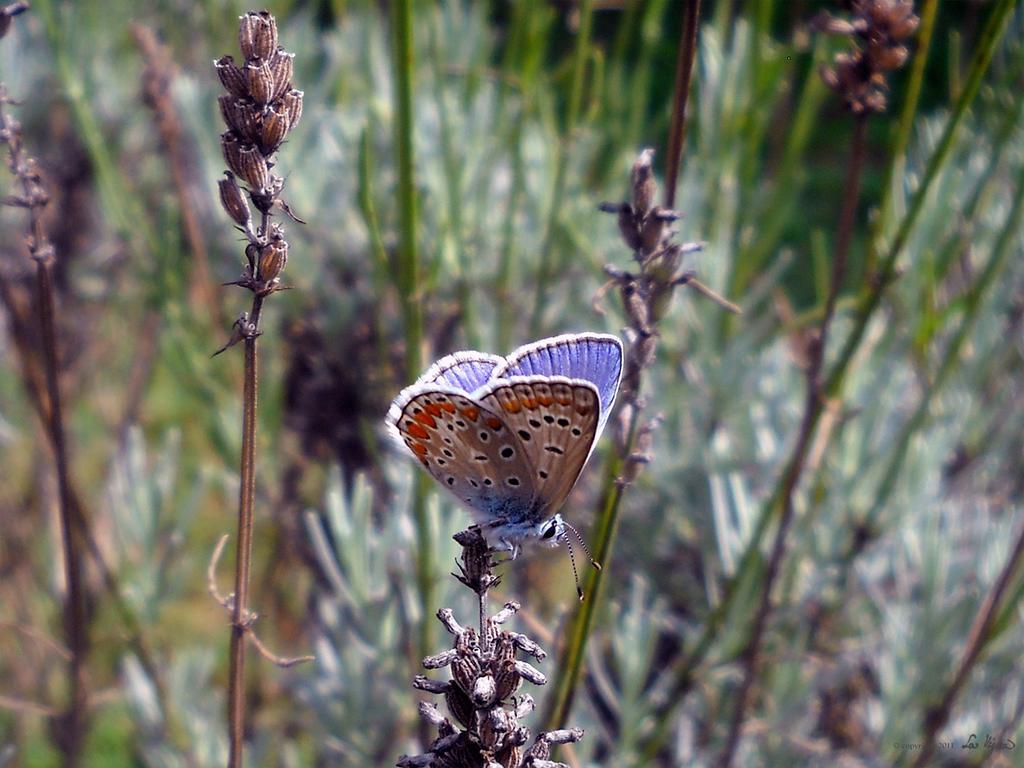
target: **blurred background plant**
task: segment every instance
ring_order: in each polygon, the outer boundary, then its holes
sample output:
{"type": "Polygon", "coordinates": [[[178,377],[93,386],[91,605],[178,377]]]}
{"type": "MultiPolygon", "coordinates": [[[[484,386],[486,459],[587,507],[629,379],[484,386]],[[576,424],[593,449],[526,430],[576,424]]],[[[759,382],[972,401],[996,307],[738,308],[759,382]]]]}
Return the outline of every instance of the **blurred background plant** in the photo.
{"type": "MultiPolygon", "coordinates": [[[[422,655],[424,624],[442,604],[470,616],[475,608],[448,577],[465,514],[417,482],[416,470],[381,438],[387,402],[435,356],[470,346],[501,354],[536,336],[586,329],[619,332],[629,321],[612,295],[596,299],[607,264],[630,269],[615,223],[596,204],[629,197],[628,173],[641,147],[656,147],[654,174],[663,177],[683,2],[448,2],[417,9],[411,31],[410,120],[398,127],[391,14],[377,2],[281,2],[271,4],[305,90],[303,120],[287,143],[288,203],[309,224],[289,229],[293,285],[265,310],[252,600],[264,640],[284,653],[315,652],[315,664],[284,671],[257,663],[248,672],[251,765],[384,765],[423,749],[411,681],[422,655]],[[411,142],[414,179],[399,174],[394,142],[403,129],[411,142]],[[409,303],[422,312],[422,343],[410,353],[409,303]],[[417,278],[412,294],[399,278],[412,240],[417,278]],[[401,208],[416,202],[413,232],[401,208]],[[433,568],[416,574],[424,549],[433,568]]],[[[860,198],[824,369],[829,373],[857,338],[824,413],[831,439],[811,442],[733,764],[873,765],[914,762],[931,736],[938,764],[1014,764],[1016,752],[985,746],[1020,742],[1021,573],[1006,570],[1019,537],[1024,455],[1022,195],[1024,191],[1024,17],[1011,0],[953,3],[921,0],[907,65],[889,79],[888,111],[869,120],[860,198]],[[1006,581],[987,622],[978,623],[993,586],[1006,581]]],[[[97,551],[86,551],[89,711],[83,765],[223,766],[225,760],[226,618],[207,593],[206,566],[219,534],[233,528],[238,480],[241,356],[210,357],[235,306],[214,284],[238,278],[241,252],[219,209],[218,82],[209,64],[234,43],[241,5],[36,2],[0,39],[0,74],[51,197],[45,224],[54,248],[58,336],[73,493],[86,510],[97,551]]],[[[558,758],[575,765],[710,765],[725,748],[775,520],[761,516],[792,452],[805,402],[805,357],[826,303],[853,124],[818,72],[853,43],[815,30],[819,10],[850,18],[832,2],[703,2],[681,175],[675,199],[681,237],[707,243],[685,266],[745,311],[733,318],[694,291],[680,293],[659,327],[658,356],[643,382],[647,413],[658,416],[644,471],[623,496],[616,540],[569,720],[588,736],[558,758]]],[[[0,765],[61,765],[50,727],[67,700],[60,604],[64,593],[52,461],[36,401],[43,354],[33,335],[32,274],[21,212],[4,207],[0,220],[3,315],[0,362],[0,765]]],[[[493,599],[523,602],[519,619],[552,654],[538,668],[553,679],[563,625],[578,609],[566,558],[541,550],[508,566],[493,599]]],[[[564,512],[584,528],[594,522],[606,445],[600,448],[564,512]]]]}

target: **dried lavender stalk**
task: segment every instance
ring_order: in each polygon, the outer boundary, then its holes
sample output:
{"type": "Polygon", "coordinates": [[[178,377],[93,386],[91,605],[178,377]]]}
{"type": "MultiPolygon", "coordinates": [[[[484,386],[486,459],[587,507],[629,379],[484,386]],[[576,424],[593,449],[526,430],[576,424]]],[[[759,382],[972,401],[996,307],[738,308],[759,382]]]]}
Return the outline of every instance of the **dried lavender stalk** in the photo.
{"type": "Polygon", "coordinates": [[[239,67],[229,55],[215,61],[215,68],[226,93],[219,97],[220,111],[228,129],[221,137],[222,151],[229,170],[219,184],[220,198],[226,212],[248,239],[244,274],[231,284],[250,290],[252,297],[251,309],[237,318],[231,339],[219,352],[244,340],[245,356],[242,445],[235,589],[232,599],[224,601],[232,610],[228,707],[230,753],[229,766],[236,768],[242,763],[245,712],[244,703],[244,660],[246,635],[251,633],[254,616],[248,610],[255,484],[255,442],[258,369],[257,342],[263,300],[282,288],[280,275],[287,262],[289,247],[281,225],[269,222],[274,206],[290,214],[290,208],[280,199],[285,180],[274,172],[277,150],[301,117],[303,94],[292,87],[293,55],[278,45],[277,23],[269,11],[249,12],[240,18],[239,41],[244,60],[239,67]],[[253,221],[248,201],[262,214],[258,226],[253,221]]]}
{"type": "Polygon", "coordinates": [[[477,595],[479,607],[479,629],[460,626],[450,609],[439,610],[438,618],[454,639],[453,648],[425,658],[423,664],[426,669],[448,668],[452,677],[447,682],[417,675],[413,683],[416,689],[444,695],[447,708],[456,725],[432,704],[424,701],[420,707],[421,717],[439,732],[424,754],[400,757],[398,767],[433,766],[440,768],[566,768],[563,763],[550,761],[551,746],[578,741],[584,736],[581,729],[556,730],[539,734],[529,747],[530,732],[518,722],[535,708],[530,695],[515,695],[524,680],[537,685],[546,685],[546,677],[529,663],[516,657],[524,653],[541,662],[547,655],[530,637],[499,628],[520,608],[518,603],[508,602],[493,616],[487,614],[488,591],[501,580],[493,574],[491,552],[479,528],[472,527],[453,536],[463,548],[457,579],[477,595]]]}

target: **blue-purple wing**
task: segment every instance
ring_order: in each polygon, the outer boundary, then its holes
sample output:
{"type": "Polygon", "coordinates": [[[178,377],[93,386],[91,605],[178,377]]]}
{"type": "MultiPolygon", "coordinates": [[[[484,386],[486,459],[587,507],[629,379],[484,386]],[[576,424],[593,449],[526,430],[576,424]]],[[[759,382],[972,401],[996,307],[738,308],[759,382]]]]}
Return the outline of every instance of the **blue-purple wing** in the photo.
{"type": "Polygon", "coordinates": [[[588,381],[594,384],[598,391],[601,408],[598,432],[603,428],[608,418],[617,393],[622,373],[623,350],[621,341],[615,336],[606,334],[583,333],[563,335],[542,340],[519,348],[491,373],[492,379],[534,375],[559,376],[588,381]]]}
{"type": "Polygon", "coordinates": [[[504,362],[503,358],[493,355],[472,351],[463,351],[446,356],[434,363],[426,373],[417,380],[417,384],[433,383],[457,388],[468,394],[473,392],[487,383],[496,367],[504,362]]]}

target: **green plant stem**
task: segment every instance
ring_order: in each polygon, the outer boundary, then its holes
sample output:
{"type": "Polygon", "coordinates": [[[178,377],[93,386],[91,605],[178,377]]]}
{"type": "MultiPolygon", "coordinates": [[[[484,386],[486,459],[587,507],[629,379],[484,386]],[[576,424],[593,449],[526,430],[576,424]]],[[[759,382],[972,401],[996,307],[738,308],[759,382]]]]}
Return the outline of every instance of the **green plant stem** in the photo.
{"type": "Polygon", "coordinates": [[[915,53],[895,135],[891,147],[891,160],[887,165],[881,188],[882,198],[865,261],[865,267],[868,275],[874,271],[877,254],[874,245],[880,238],[880,233],[885,230],[893,213],[893,180],[903,177],[907,150],[922,89],[923,80],[937,15],[938,0],[924,0],[920,15],[921,20],[915,53]]]}
{"type": "Polygon", "coordinates": [[[418,210],[414,174],[413,127],[412,99],[414,58],[412,24],[412,0],[397,0],[392,5],[393,49],[395,72],[395,144],[398,172],[399,252],[399,282],[406,337],[406,363],[408,376],[418,375],[422,359],[422,295],[420,291],[420,268],[417,243],[417,224],[418,210]]]}
{"type": "Polygon", "coordinates": [[[448,211],[448,228],[459,271],[458,280],[458,290],[461,324],[467,345],[471,350],[479,347],[479,335],[474,311],[470,277],[470,266],[464,240],[464,235],[461,164],[457,154],[450,116],[445,97],[443,76],[444,62],[441,44],[442,35],[440,13],[437,13],[432,44],[434,71],[435,97],[440,123],[440,132],[448,211]]]}
{"type": "Polygon", "coordinates": [[[725,746],[716,764],[724,768],[731,766],[739,740],[754,681],[757,675],[759,656],[771,608],[771,592],[780,571],[785,552],[786,538],[795,513],[793,498],[803,472],[810,447],[823,407],[821,376],[828,337],[838,298],[845,276],[865,154],[867,114],[856,117],[843,203],[835,241],[835,254],[828,294],[818,336],[810,352],[810,361],[807,373],[807,395],[804,415],[796,445],[785,475],[779,500],[779,522],[765,576],[760,587],[760,599],[748,640],[742,652],[743,673],[725,746]]]}
{"type": "MultiPolygon", "coordinates": [[[[252,332],[243,340],[245,353],[243,395],[242,435],[238,523],[238,535],[230,648],[228,706],[229,752],[229,768],[240,768],[243,758],[245,713],[244,684],[245,636],[252,619],[247,609],[250,577],[255,485],[256,479],[255,452],[258,381],[258,332],[263,296],[255,295],[249,316],[252,332]]],[[[266,233],[268,217],[264,214],[262,232],[266,233]]]]}
{"type": "MultiPolygon", "coordinates": [[[[632,408],[622,448],[617,452],[613,451],[606,462],[595,531],[594,552],[603,569],[588,571],[583,584],[584,594],[590,595],[575,614],[568,630],[568,639],[559,658],[558,674],[543,720],[545,730],[551,730],[563,727],[569,715],[581,672],[586,645],[601,596],[604,577],[610,564],[625,484],[620,481],[620,475],[633,452],[640,425],[640,387],[643,378],[638,374],[636,391],[631,392],[628,405],[632,408]]],[[[673,120],[669,140],[667,178],[678,179],[685,147],[685,117],[689,86],[677,82],[674,89],[673,114],[679,118],[673,120]]],[[[697,34],[699,15],[699,0],[693,0],[680,39],[680,53],[676,77],[689,80],[697,48],[697,34]]],[[[665,189],[666,207],[672,208],[675,184],[667,185],[665,189]]]]}
{"type": "Polygon", "coordinates": [[[547,304],[547,290],[550,279],[551,261],[555,235],[561,215],[567,180],[570,149],[582,102],[584,72],[590,46],[593,0],[581,0],[579,8],[579,28],[573,58],[569,99],[562,135],[557,147],[556,172],[540,254],[535,288],[534,305],[530,323],[530,337],[536,337],[540,334],[544,310],[547,304]]]}
{"type": "MultiPolygon", "coordinates": [[[[414,123],[412,101],[414,64],[412,13],[412,0],[397,0],[392,5],[393,49],[395,72],[395,141],[398,169],[399,249],[400,300],[402,304],[405,329],[407,377],[418,375],[422,365],[423,321],[417,237],[418,212],[414,173],[413,128],[414,123]]],[[[417,533],[417,581],[421,605],[426,612],[433,603],[433,550],[426,499],[429,488],[429,478],[417,472],[413,498],[413,510],[417,533]]],[[[433,632],[432,622],[422,620],[420,628],[420,655],[429,653],[433,632]]]]}
{"type": "MultiPolygon", "coordinates": [[[[553,730],[563,727],[568,718],[581,672],[588,637],[602,593],[605,572],[607,574],[618,524],[618,512],[624,486],[617,481],[623,466],[623,455],[612,452],[606,464],[600,499],[600,511],[595,532],[594,557],[603,565],[600,570],[593,568],[587,570],[582,588],[587,598],[580,605],[567,631],[567,639],[557,665],[558,674],[552,693],[548,698],[542,721],[544,730],[553,730]]],[[[627,444],[632,446],[639,423],[639,409],[634,406],[628,430],[627,444]]]]}
{"type": "Polygon", "coordinates": [[[841,388],[844,376],[886,288],[894,279],[896,262],[923,207],[932,184],[947,160],[959,127],[978,91],[1015,4],[1015,0],[1000,0],[991,13],[980,38],[967,80],[938,144],[929,161],[920,185],[905,216],[902,221],[893,240],[861,299],[860,307],[854,319],[854,326],[846,340],[826,384],[826,391],[830,397],[836,396],[841,388]]]}

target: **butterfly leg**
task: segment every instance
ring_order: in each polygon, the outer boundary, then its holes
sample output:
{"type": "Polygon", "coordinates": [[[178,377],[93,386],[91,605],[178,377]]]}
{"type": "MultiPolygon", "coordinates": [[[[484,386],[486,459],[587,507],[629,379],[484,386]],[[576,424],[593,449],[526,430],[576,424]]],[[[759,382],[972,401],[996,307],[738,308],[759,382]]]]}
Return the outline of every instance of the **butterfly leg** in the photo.
{"type": "Polygon", "coordinates": [[[507,557],[495,557],[493,561],[495,565],[514,560],[518,557],[520,549],[519,545],[512,542],[508,539],[503,537],[499,539],[497,544],[490,547],[491,555],[496,555],[500,553],[507,554],[507,557]]]}

